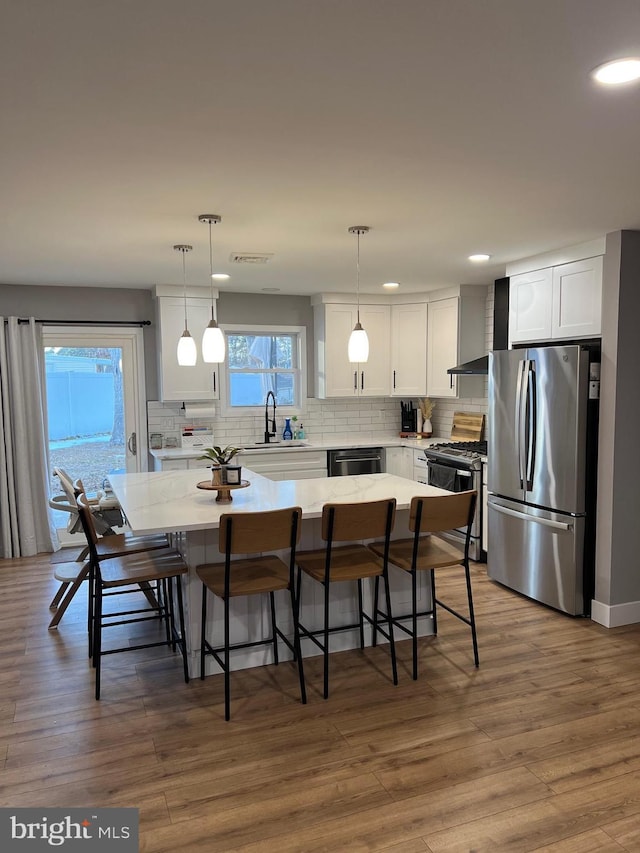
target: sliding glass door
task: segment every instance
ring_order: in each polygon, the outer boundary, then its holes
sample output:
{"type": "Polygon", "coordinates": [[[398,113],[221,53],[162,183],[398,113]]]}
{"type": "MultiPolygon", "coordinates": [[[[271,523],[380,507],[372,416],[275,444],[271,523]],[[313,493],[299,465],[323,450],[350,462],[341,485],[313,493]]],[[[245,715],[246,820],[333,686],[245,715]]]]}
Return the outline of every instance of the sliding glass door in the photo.
{"type": "MultiPolygon", "coordinates": [[[[53,473],[53,468],[63,468],[73,479],[81,478],[88,494],[109,490],[109,474],[147,470],[147,450],[142,329],[109,327],[45,327],[43,331],[47,395],[47,408],[52,496],[61,493],[60,485],[53,473]]],[[[64,541],[69,514],[57,511],[54,515],[60,538],[64,541]]]]}

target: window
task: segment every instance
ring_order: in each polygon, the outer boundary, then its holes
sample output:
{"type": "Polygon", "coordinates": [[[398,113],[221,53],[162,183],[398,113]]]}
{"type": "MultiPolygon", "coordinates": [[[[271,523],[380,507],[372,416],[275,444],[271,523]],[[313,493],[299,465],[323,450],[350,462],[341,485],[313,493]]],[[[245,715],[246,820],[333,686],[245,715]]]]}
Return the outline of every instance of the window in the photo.
{"type": "Polygon", "coordinates": [[[254,327],[244,327],[224,325],[227,343],[226,380],[226,406],[231,410],[254,407],[263,407],[269,390],[273,392],[279,407],[290,408],[299,408],[306,389],[302,366],[306,352],[304,327],[291,327],[275,328],[262,326],[254,327]]]}

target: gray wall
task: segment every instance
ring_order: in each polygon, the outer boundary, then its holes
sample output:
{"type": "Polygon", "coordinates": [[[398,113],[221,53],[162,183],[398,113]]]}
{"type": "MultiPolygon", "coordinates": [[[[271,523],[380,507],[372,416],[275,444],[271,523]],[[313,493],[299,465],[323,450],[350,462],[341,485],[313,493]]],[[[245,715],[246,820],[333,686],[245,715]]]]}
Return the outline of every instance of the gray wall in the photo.
{"type": "Polygon", "coordinates": [[[29,286],[0,284],[0,316],[34,317],[38,319],[64,321],[74,320],[129,321],[135,322],[150,320],[153,326],[143,328],[144,336],[146,383],[146,399],[157,399],[158,391],[157,372],[155,304],[151,291],[138,289],[29,286]]]}
{"type": "Polygon", "coordinates": [[[638,569],[636,531],[638,524],[638,496],[637,485],[640,481],[640,457],[638,453],[638,441],[640,417],[640,380],[638,376],[639,352],[638,321],[640,317],[640,231],[622,231],[607,235],[604,275],[602,356],[598,481],[598,504],[595,599],[609,605],[640,601],[640,573],[638,569]]]}
{"type": "Polygon", "coordinates": [[[217,318],[220,324],[229,323],[255,325],[289,325],[306,326],[308,396],[313,396],[314,384],[313,310],[309,296],[293,296],[224,292],[219,294],[217,318]]]}

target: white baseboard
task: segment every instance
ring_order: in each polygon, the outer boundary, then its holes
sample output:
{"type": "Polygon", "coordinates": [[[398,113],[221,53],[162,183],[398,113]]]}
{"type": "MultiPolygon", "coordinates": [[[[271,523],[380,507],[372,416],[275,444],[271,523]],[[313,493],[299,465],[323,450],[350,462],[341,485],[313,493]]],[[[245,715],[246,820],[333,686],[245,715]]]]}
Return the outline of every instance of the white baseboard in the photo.
{"type": "Polygon", "coordinates": [[[616,605],[608,605],[592,599],[591,616],[592,620],[608,628],[618,627],[624,625],[640,623],[640,601],[628,602],[616,605]]]}

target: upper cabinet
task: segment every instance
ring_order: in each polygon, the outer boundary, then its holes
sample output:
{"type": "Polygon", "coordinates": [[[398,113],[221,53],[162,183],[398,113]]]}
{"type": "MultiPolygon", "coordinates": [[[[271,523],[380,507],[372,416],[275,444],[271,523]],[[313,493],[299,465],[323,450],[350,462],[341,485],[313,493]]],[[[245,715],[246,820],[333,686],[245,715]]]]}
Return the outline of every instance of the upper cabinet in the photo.
{"type": "Polygon", "coordinates": [[[391,373],[391,396],[410,397],[424,396],[427,391],[427,357],[428,311],[427,302],[391,304],[391,357],[390,361],[391,373]]]}
{"type": "Polygon", "coordinates": [[[188,296],[187,301],[187,320],[188,328],[196,343],[198,354],[196,366],[179,366],[177,360],[177,345],[184,328],[184,298],[177,296],[159,295],[156,300],[157,304],[159,367],[159,389],[160,399],[164,401],[207,401],[219,398],[219,369],[217,364],[205,363],[202,359],[201,341],[203,333],[211,317],[211,299],[188,296]]]}
{"type": "MultiPolygon", "coordinates": [[[[541,264],[538,269],[510,274],[509,293],[509,339],[511,344],[599,337],[601,332],[602,284],[603,262],[602,253],[588,257],[568,260],[579,255],[581,246],[566,250],[567,263],[541,264]]],[[[600,248],[598,244],[588,245],[595,252],[600,248]]]]}
{"type": "Polygon", "coordinates": [[[460,295],[430,300],[428,306],[427,357],[427,392],[430,397],[475,397],[484,395],[484,376],[447,374],[448,370],[460,364],[486,355],[486,287],[461,286],[458,290],[460,295]]]}
{"type": "Polygon", "coordinates": [[[551,338],[576,338],[601,336],[603,257],[599,256],[589,259],[563,265],[553,268],[552,305],[552,321],[551,338]]]}
{"type": "Polygon", "coordinates": [[[509,285],[509,338],[512,343],[551,339],[552,323],[552,290],[553,270],[549,268],[510,277],[509,285]]]}
{"type": "Polygon", "coordinates": [[[348,340],[357,318],[357,308],[355,304],[342,302],[323,302],[320,296],[314,305],[315,346],[316,360],[316,394],[317,398],[368,396],[388,396],[390,392],[390,306],[385,304],[360,304],[360,321],[369,338],[370,348],[368,362],[361,364],[350,363],[347,356],[348,340]]]}

